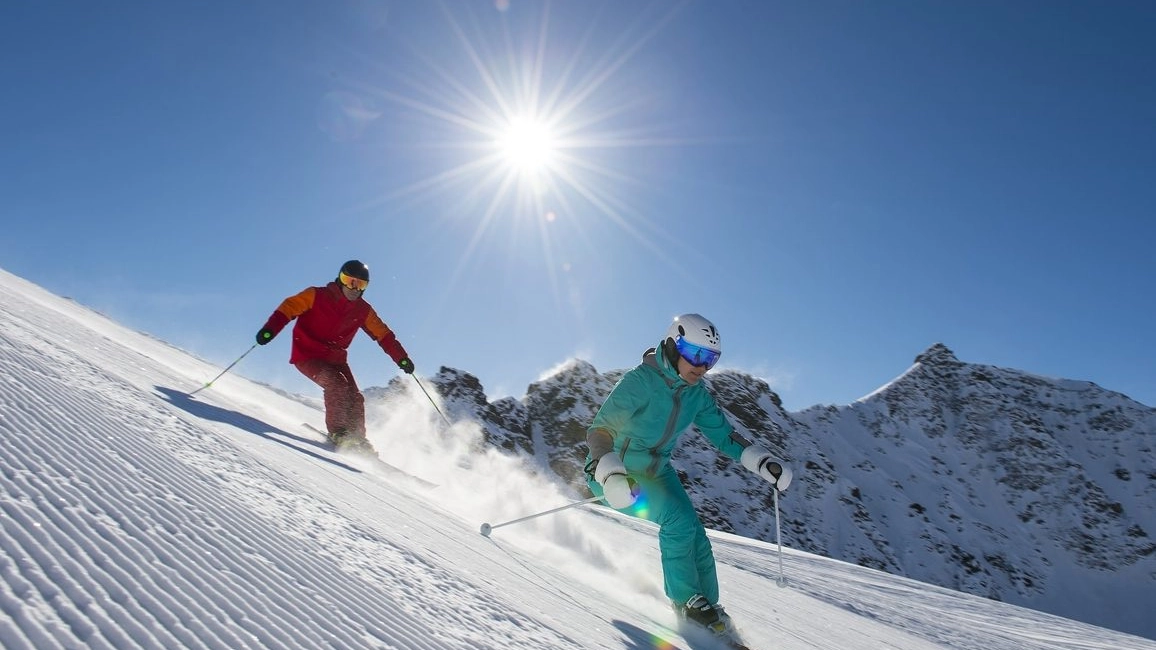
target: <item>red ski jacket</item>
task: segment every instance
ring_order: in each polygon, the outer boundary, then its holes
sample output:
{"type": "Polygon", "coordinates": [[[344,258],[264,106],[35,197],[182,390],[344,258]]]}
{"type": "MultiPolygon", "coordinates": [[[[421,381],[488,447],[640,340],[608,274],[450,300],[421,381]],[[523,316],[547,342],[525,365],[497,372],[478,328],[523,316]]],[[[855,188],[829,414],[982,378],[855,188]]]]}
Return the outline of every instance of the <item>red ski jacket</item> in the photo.
{"type": "Polygon", "coordinates": [[[311,359],[319,359],[334,363],[347,363],[347,350],[359,328],[366,331],[396,363],[409,356],[392,331],[381,319],[371,305],[360,297],[352,301],[346,299],[339,284],[335,280],[323,287],[310,287],[284,300],[266,322],[265,327],[276,335],[292,320],[298,320],[294,326],[290,364],[311,359]]]}

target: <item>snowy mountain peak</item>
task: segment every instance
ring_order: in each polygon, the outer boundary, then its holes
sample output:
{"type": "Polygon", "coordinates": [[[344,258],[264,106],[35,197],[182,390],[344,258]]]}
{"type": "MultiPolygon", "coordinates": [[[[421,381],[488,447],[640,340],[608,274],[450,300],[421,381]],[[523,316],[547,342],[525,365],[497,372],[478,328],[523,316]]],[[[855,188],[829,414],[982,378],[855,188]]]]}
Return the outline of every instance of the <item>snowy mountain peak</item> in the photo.
{"type": "MultiPolygon", "coordinates": [[[[1045,378],[1018,370],[961,362],[947,346],[938,342],[917,356],[908,371],[854,404],[787,412],[767,382],[734,369],[711,372],[705,383],[741,434],[764,444],[794,464],[797,484],[783,497],[784,538],[795,547],[952,588],[1154,636],[1156,627],[1140,603],[1156,599],[1156,545],[1151,536],[1156,529],[1156,411],[1089,382],[1045,378]],[[1096,596],[1076,603],[1069,597],[1073,591],[1096,596]]],[[[581,495],[586,493],[582,473],[587,425],[623,370],[601,373],[585,361],[573,361],[529,387],[523,400],[504,400],[475,411],[485,426],[487,439],[522,456],[581,495]]],[[[684,435],[674,460],[705,522],[711,528],[763,540],[775,538],[765,484],[711,448],[702,436],[684,435]]],[[[441,385],[446,394],[462,394],[461,386],[441,385]]],[[[477,404],[478,394],[471,389],[468,403],[477,404]]]]}
{"type": "Polygon", "coordinates": [[[946,345],[937,342],[915,357],[914,363],[943,367],[956,367],[960,365],[960,362],[952,351],[946,345]]]}

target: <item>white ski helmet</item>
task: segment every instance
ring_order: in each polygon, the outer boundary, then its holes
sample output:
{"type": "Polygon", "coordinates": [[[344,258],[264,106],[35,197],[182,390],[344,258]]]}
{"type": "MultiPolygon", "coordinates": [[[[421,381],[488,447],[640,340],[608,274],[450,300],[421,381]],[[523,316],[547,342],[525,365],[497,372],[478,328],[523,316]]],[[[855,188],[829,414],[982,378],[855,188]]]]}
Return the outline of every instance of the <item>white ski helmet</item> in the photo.
{"type": "Polygon", "coordinates": [[[706,366],[708,370],[716,364],[721,354],[721,340],[718,330],[709,320],[698,314],[691,313],[677,316],[668,329],[663,343],[694,366],[706,366]]]}

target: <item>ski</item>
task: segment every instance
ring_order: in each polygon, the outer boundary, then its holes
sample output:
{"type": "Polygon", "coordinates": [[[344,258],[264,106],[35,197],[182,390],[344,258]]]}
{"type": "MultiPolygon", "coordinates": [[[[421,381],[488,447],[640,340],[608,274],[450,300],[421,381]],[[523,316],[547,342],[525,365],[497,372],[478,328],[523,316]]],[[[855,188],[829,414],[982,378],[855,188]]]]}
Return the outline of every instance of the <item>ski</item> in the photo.
{"type": "Polygon", "coordinates": [[[410,473],[381,459],[373,448],[367,441],[362,445],[356,447],[339,444],[334,445],[327,434],[318,428],[304,421],[301,425],[309,430],[326,438],[334,452],[352,461],[362,461],[371,468],[389,476],[408,480],[428,489],[437,488],[437,484],[410,473]]]}
{"type": "Polygon", "coordinates": [[[674,650],[754,650],[742,637],[739,630],[729,623],[727,629],[721,632],[683,620],[676,620],[673,625],[668,622],[651,617],[649,626],[637,628],[640,631],[663,642],[662,647],[668,647],[674,650]]]}
{"type": "Polygon", "coordinates": [[[679,619],[672,631],[681,636],[690,650],[753,650],[743,639],[739,631],[734,625],[730,617],[726,615],[726,620],[718,623],[718,627],[706,627],[685,619],[679,619]]]}
{"type": "Polygon", "coordinates": [[[753,650],[736,636],[729,633],[718,634],[710,630],[700,628],[691,630],[681,629],[680,634],[693,650],[710,648],[712,650],[753,650]]]}

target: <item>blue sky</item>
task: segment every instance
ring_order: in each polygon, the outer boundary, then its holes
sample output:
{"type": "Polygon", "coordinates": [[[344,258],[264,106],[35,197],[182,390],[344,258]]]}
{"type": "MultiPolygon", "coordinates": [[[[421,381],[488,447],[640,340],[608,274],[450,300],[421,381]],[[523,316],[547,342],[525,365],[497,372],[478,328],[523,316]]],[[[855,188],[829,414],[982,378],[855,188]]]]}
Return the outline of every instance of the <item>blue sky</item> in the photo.
{"type": "MultiPolygon", "coordinates": [[[[15,2],[0,7],[0,163],[1,267],[223,366],[240,355],[279,300],[309,285],[327,282],[346,258],[363,259],[373,274],[366,297],[398,334],[423,374],[446,364],[478,375],[490,396],[520,395],[540,374],[576,355],[605,370],[632,366],[678,312],[696,311],[714,320],[724,336],[723,364],[767,378],[790,410],[857,399],[898,375],[930,344],[943,341],[962,360],[1094,382],[1156,405],[1152,299],[1156,148],[1156,89],[1148,80],[1156,62],[1156,4],[1133,2],[523,2],[360,2],[118,3],[116,11],[76,3],[15,2]],[[504,147],[512,124],[537,124],[536,167],[504,147]]],[[[288,363],[288,336],[248,356],[237,371],[293,391],[315,391],[288,363]]],[[[385,384],[397,368],[363,336],[350,351],[361,386],[385,384]]]]}

